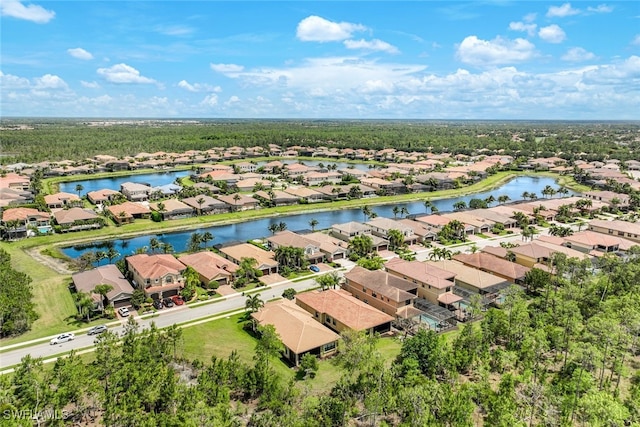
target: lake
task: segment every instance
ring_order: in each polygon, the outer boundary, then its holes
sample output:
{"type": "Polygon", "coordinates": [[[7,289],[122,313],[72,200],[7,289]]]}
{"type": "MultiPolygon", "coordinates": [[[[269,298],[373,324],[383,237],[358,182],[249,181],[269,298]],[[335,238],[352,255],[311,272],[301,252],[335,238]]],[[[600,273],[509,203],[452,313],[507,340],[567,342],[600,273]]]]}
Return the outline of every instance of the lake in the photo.
{"type": "MultiPolygon", "coordinates": [[[[309,221],[313,219],[318,221],[317,230],[329,228],[334,224],[355,221],[366,221],[360,208],[331,210],[320,212],[312,212],[252,220],[240,223],[199,228],[194,230],[170,233],[152,234],[130,238],[81,245],[62,249],[63,253],[72,258],[76,258],[88,251],[102,250],[111,244],[123,256],[134,254],[138,248],[149,247],[151,238],[156,238],[163,243],[170,243],[177,252],[184,252],[191,233],[209,231],[215,238],[209,245],[233,242],[241,242],[270,235],[268,228],[273,223],[285,222],[289,230],[295,231],[309,229],[309,221]]],[[[508,195],[512,201],[521,199],[522,192],[536,193],[541,198],[541,191],[548,185],[558,188],[554,178],[522,176],[511,180],[498,188],[493,190],[466,196],[432,201],[440,212],[452,211],[454,203],[462,200],[468,203],[473,198],[485,198],[492,194],[496,199],[502,195],[508,195]]],[[[393,206],[406,207],[410,214],[425,214],[426,210],[422,201],[405,203],[397,203],[385,205],[371,206],[371,210],[381,217],[393,218],[393,206]]]]}

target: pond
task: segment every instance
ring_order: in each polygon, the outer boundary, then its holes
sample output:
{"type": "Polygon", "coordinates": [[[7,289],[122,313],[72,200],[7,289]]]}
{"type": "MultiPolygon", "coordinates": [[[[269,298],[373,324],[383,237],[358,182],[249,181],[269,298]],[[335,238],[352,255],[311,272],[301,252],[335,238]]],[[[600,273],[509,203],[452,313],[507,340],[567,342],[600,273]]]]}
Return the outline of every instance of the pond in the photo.
{"type": "Polygon", "coordinates": [[[121,176],[108,178],[88,179],[87,180],[59,183],[59,191],[70,193],[77,193],[76,186],[81,185],[83,189],[81,195],[94,191],[105,189],[120,191],[120,186],[122,183],[129,182],[143,183],[155,187],[173,183],[176,179],[188,176],[193,172],[186,170],[181,171],[172,171],[153,173],[134,175],[121,176]]]}
{"type": "MultiPolygon", "coordinates": [[[[310,229],[309,222],[313,219],[318,221],[317,230],[329,228],[334,224],[356,221],[363,222],[365,218],[360,208],[303,213],[252,220],[240,223],[214,226],[179,232],[144,235],[132,238],[114,240],[107,242],[99,242],[85,245],[63,248],[64,254],[72,258],[76,258],[88,251],[104,250],[105,247],[112,246],[123,256],[134,254],[138,248],[149,247],[151,238],[156,238],[162,243],[170,243],[176,252],[184,252],[191,234],[195,232],[203,233],[209,231],[215,239],[207,244],[221,244],[231,242],[242,242],[270,235],[268,228],[271,224],[285,222],[288,230],[297,231],[310,229]]],[[[543,188],[548,185],[558,188],[554,178],[522,176],[511,180],[499,188],[489,191],[461,197],[437,200],[432,201],[440,212],[452,211],[454,203],[461,201],[469,202],[472,198],[485,198],[492,194],[496,199],[502,195],[507,195],[512,200],[521,199],[521,194],[526,191],[530,193],[534,192],[540,196],[543,188]]],[[[393,206],[406,207],[410,214],[425,214],[426,210],[423,201],[371,206],[371,210],[379,216],[393,218],[393,206]]]]}

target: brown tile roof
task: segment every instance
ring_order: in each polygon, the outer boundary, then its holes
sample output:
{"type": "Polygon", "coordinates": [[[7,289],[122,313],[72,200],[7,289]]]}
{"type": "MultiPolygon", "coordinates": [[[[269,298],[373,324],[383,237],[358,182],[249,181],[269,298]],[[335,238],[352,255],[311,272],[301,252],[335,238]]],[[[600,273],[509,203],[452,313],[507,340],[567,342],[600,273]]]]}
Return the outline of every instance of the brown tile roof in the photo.
{"type": "Polygon", "coordinates": [[[457,260],[469,266],[476,268],[515,280],[523,280],[529,268],[492,255],[479,252],[481,253],[465,254],[460,254],[454,255],[453,259],[457,260]]]}
{"type": "Polygon", "coordinates": [[[296,296],[296,300],[306,304],[314,310],[329,315],[352,330],[360,331],[369,329],[383,324],[392,321],[392,317],[361,301],[355,298],[348,292],[341,289],[336,290],[316,291],[301,293],[296,296]]]}
{"type": "Polygon", "coordinates": [[[67,203],[78,202],[81,200],[76,194],[67,193],[63,192],[47,195],[44,196],[45,203],[48,205],[54,205],[67,203]]]}
{"type": "Polygon", "coordinates": [[[417,285],[401,278],[390,274],[384,271],[377,270],[371,271],[361,267],[357,266],[343,276],[356,284],[367,288],[396,302],[400,302],[415,298],[417,296],[408,291],[417,290],[417,285]]]}
{"type": "Polygon", "coordinates": [[[277,267],[278,263],[274,258],[274,253],[270,251],[266,251],[248,243],[243,243],[235,245],[227,246],[220,249],[221,252],[226,255],[239,262],[244,258],[254,258],[258,263],[257,268],[261,269],[277,267]]]}
{"type": "Polygon", "coordinates": [[[281,340],[285,346],[297,354],[312,350],[326,344],[332,343],[339,339],[339,335],[329,329],[313,319],[311,315],[292,301],[285,299],[269,302],[257,312],[250,315],[261,325],[273,325],[281,340]]]}
{"type": "Polygon", "coordinates": [[[190,266],[195,269],[198,273],[209,281],[216,280],[221,277],[230,277],[236,272],[239,267],[229,260],[211,251],[200,251],[200,252],[184,255],[179,257],[178,260],[186,266],[190,266]]]}
{"type": "Polygon", "coordinates": [[[486,246],[482,248],[481,247],[481,252],[489,254],[500,258],[504,258],[507,256],[508,250],[500,246],[486,246]]]}
{"type": "Polygon", "coordinates": [[[75,273],[71,276],[77,290],[89,293],[91,293],[98,284],[106,284],[110,285],[114,288],[107,293],[107,297],[110,301],[122,293],[132,293],[134,289],[127,279],[122,274],[115,264],[109,264],[81,272],[75,273]]]}
{"type": "Polygon", "coordinates": [[[53,213],[53,215],[57,223],[61,225],[68,224],[72,224],[74,221],[91,220],[98,218],[98,216],[93,210],[76,207],[75,208],[65,209],[59,210],[53,213]]]}
{"type": "Polygon", "coordinates": [[[427,261],[428,264],[456,273],[455,282],[457,283],[462,282],[472,286],[478,289],[483,289],[504,283],[505,279],[480,270],[472,267],[467,266],[460,262],[455,260],[442,260],[440,261],[427,261]]]}
{"type": "Polygon", "coordinates": [[[420,282],[428,284],[438,289],[445,289],[454,285],[453,281],[456,274],[451,272],[423,262],[415,261],[406,261],[399,258],[394,258],[385,263],[385,268],[389,271],[410,279],[414,279],[420,282]]]}
{"type": "Polygon", "coordinates": [[[118,205],[111,205],[106,208],[114,217],[119,217],[121,212],[125,212],[125,216],[142,215],[149,214],[152,212],[147,207],[139,203],[135,202],[125,202],[118,205]]]}

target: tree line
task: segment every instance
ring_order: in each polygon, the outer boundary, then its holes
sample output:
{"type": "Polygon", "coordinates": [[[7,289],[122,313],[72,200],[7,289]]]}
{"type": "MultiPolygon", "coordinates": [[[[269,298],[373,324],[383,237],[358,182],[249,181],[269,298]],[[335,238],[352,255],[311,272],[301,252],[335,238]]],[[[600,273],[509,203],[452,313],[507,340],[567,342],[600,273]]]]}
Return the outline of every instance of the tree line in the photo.
{"type": "Polygon", "coordinates": [[[106,154],[121,158],[144,152],[184,152],[190,150],[204,151],[214,147],[267,147],[272,143],[286,148],[293,146],[380,149],[393,147],[400,150],[475,155],[481,150],[483,154],[501,153],[518,157],[547,157],[558,155],[567,159],[602,160],[609,157],[621,160],[634,159],[640,144],[634,137],[639,127],[637,123],[612,122],[599,123],[589,122],[484,122],[384,121],[353,121],[223,120],[192,122],[155,122],[151,124],[115,124],[108,126],[89,126],[84,122],[71,120],[29,121],[33,129],[23,130],[11,129],[12,125],[26,120],[3,119],[1,164],[20,162],[30,163],[61,160],[81,161],[99,154],[106,154]]]}

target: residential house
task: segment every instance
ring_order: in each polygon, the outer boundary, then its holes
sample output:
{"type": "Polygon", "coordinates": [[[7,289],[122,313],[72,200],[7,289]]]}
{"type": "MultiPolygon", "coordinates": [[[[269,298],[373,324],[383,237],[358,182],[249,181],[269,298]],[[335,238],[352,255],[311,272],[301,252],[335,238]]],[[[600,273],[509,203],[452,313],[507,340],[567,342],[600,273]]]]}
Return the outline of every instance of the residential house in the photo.
{"type": "Polygon", "coordinates": [[[296,295],[296,304],[304,309],[314,317],[316,321],[339,333],[346,330],[365,331],[370,334],[377,333],[385,333],[390,331],[393,317],[380,311],[374,307],[355,298],[348,292],[342,289],[330,289],[323,291],[314,291],[301,293],[296,295]]]}
{"type": "Polygon", "coordinates": [[[30,177],[22,175],[15,173],[11,172],[0,176],[0,188],[8,188],[16,190],[29,191],[31,183],[30,182],[30,177]]]}
{"type": "Polygon", "coordinates": [[[205,286],[211,287],[211,284],[215,282],[216,285],[229,285],[233,280],[234,275],[238,269],[238,265],[223,257],[211,251],[204,250],[199,252],[183,255],[177,259],[186,266],[190,266],[199,274],[200,280],[205,286]]]}
{"type": "Polygon", "coordinates": [[[466,212],[452,212],[441,215],[451,220],[457,220],[465,225],[465,232],[468,234],[479,234],[486,233],[496,224],[491,221],[481,217],[474,216],[473,214],[466,212]]]}
{"type": "Polygon", "coordinates": [[[275,260],[273,252],[267,251],[249,243],[241,243],[221,247],[220,252],[224,257],[239,265],[240,265],[243,258],[252,258],[256,260],[255,268],[261,271],[265,275],[278,272],[278,262],[275,260]]]}
{"type": "Polygon", "coordinates": [[[262,178],[248,178],[240,180],[235,184],[236,188],[240,191],[246,192],[250,191],[254,191],[254,189],[269,189],[273,187],[273,182],[262,178]]]}
{"type": "Polygon", "coordinates": [[[97,304],[97,308],[102,309],[105,304],[111,305],[116,309],[131,305],[131,299],[134,289],[131,284],[124,276],[115,264],[109,264],[84,271],[75,273],[71,276],[73,283],[73,287],[76,292],[83,292],[89,294],[97,304]],[[102,301],[102,297],[94,292],[96,286],[103,284],[109,285],[113,288],[106,294],[106,301],[102,301]]]}
{"type": "Polygon", "coordinates": [[[456,274],[433,265],[417,261],[406,261],[399,258],[393,258],[385,263],[385,267],[386,271],[393,275],[409,281],[417,286],[417,294],[419,298],[423,298],[432,303],[447,307],[463,299],[453,294],[455,285],[454,280],[456,274]]]}
{"type": "Polygon", "coordinates": [[[173,183],[169,183],[164,185],[151,188],[150,197],[157,200],[158,199],[173,196],[179,193],[183,188],[182,186],[173,183]]]}
{"type": "Polygon", "coordinates": [[[60,192],[44,196],[45,203],[49,209],[61,209],[67,207],[79,207],[83,205],[82,201],[78,195],[69,193],[61,192],[60,192]]]}
{"type": "Polygon", "coordinates": [[[126,182],[121,184],[120,188],[120,192],[130,201],[138,202],[143,201],[148,201],[152,190],[150,186],[145,184],[138,183],[132,182],[126,182]]]}
{"type": "Polygon", "coordinates": [[[154,211],[159,212],[164,220],[180,219],[192,217],[194,213],[194,208],[177,199],[171,198],[155,203],[150,203],[149,208],[154,211]]]}
{"type": "Polygon", "coordinates": [[[52,227],[50,222],[51,218],[49,213],[41,212],[36,209],[30,208],[19,207],[6,209],[2,211],[2,219],[1,223],[4,235],[6,239],[11,240],[33,236],[37,234],[44,234],[52,232],[52,227]]]}
{"type": "Polygon", "coordinates": [[[517,221],[510,216],[512,215],[507,215],[500,213],[492,208],[488,208],[486,209],[476,209],[467,212],[477,218],[482,218],[496,225],[502,225],[505,229],[509,229],[517,227],[517,221]]]}
{"type": "Polygon", "coordinates": [[[322,358],[328,357],[336,352],[339,335],[319,322],[315,321],[309,313],[288,299],[267,302],[259,311],[250,314],[253,320],[261,326],[272,325],[284,346],[284,355],[294,366],[298,366],[304,354],[309,353],[322,358]]]}
{"type": "Polygon", "coordinates": [[[101,206],[108,202],[112,201],[116,196],[123,194],[118,191],[110,189],[102,189],[100,190],[92,191],[87,193],[87,199],[93,204],[97,206],[101,206]]]}
{"type": "Polygon", "coordinates": [[[369,236],[372,240],[374,250],[379,251],[386,250],[388,247],[388,241],[372,234],[371,227],[365,224],[353,221],[346,223],[332,225],[330,232],[332,236],[344,241],[349,242],[356,236],[369,236]]]}
{"type": "Polygon", "coordinates": [[[236,193],[234,194],[222,195],[218,195],[217,198],[230,206],[232,211],[240,211],[251,210],[255,209],[258,205],[258,201],[253,198],[243,194],[236,193]]]}
{"type": "Polygon", "coordinates": [[[299,200],[303,200],[308,203],[312,203],[319,202],[326,200],[326,198],[324,194],[313,189],[305,187],[287,187],[283,191],[293,196],[298,198],[299,200]]]}
{"type": "Polygon", "coordinates": [[[99,217],[97,213],[90,209],[86,209],[77,207],[66,209],[61,209],[52,213],[56,223],[60,226],[60,231],[77,231],[89,229],[100,228],[104,225],[103,219],[99,217]]]}
{"type": "Polygon", "coordinates": [[[106,210],[117,225],[133,222],[135,218],[148,218],[152,211],[147,207],[140,203],[134,202],[127,202],[117,205],[111,205],[106,207],[106,210]]]}
{"type": "Polygon", "coordinates": [[[563,238],[565,246],[583,252],[598,256],[605,253],[618,252],[624,248],[628,248],[635,243],[622,237],[597,232],[589,230],[584,230],[563,238]]]}
{"type": "Polygon", "coordinates": [[[537,240],[535,241],[520,245],[509,249],[515,256],[515,262],[529,268],[535,267],[538,268],[542,265],[546,267],[553,254],[557,252],[563,253],[569,258],[574,258],[582,259],[589,258],[586,254],[564,246],[561,246],[537,240]]]}
{"type": "Polygon", "coordinates": [[[348,243],[334,237],[326,233],[320,232],[311,232],[313,233],[303,235],[308,239],[316,243],[322,253],[323,252],[327,261],[332,262],[336,260],[347,258],[349,252],[348,243]]]}
{"type": "Polygon", "coordinates": [[[274,251],[280,247],[292,247],[304,250],[305,258],[312,264],[320,263],[324,261],[325,255],[320,249],[320,244],[306,237],[288,230],[284,230],[276,233],[266,239],[269,244],[270,249],[274,250],[274,251]]]}
{"type": "Polygon", "coordinates": [[[488,299],[493,300],[497,299],[501,291],[509,287],[511,283],[503,278],[466,265],[456,260],[442,260],[438,261],[428,261],[427,263],[431,265],[455,274],[454,282],[456,286],[470,292],[486,296],[488,299]]]}
{"type": "Polygon", "coordinates": [[[342,180],[342,174],[335,172],[311,172],[303,175],[303,180],[306,185],[311,186],[315,186],[320,185],[324,183],[335,184],[339,184],[342,180]]]}
{"type": "Polygon", "coordinates": [[[355,297],[389,315],[396,317],[398,310],[407,305],[411,305],[413,300],[417,297],[417,285],[399,277],[392,275],[387,272],[379,270],[371,271],[361,267],[357,266],[344,275],[346,282],[342,288],[349,292],[355,297]]]}
{"type": "Polygon", "coordinates": [[[614,220],[610,221],[604,220],[591,220],[588,225],[589,229],[595,232],[622,237],[636,242],[640,242],[640,223],[635,223],[619,220],[614,220]]]}
{"type": "Polygon", "coordinates": [[[184,284],[184,272],[187,267],[171,254],[136,254],[125,258],[128,271],[134,285],[144,290],[146,295],[155,299],[160,299],[178,294],[184,284]]]}
{"type": "Polygon", "coordinates": [[[416,236],[418,236],[418,242],[426,242],[435,241],[437,238],[437,232],[427,225],[423,223],[408,218],[398,219],[397,222],[409,227],[416,236]]]}
{"type": "Polygon", "coordinates": [[[196,211],[200,215],[208,214],[225,213],[230,211],[231,206],[226,203],[213,197],[206,195],[202,194],[197,196],[183,199],[182,200],[183,203],[189,206],[196,211]]]}
{"type": "Polygon", "coordinates": [[[478,252],[471,254],[457,254],[453,256],[454,260],[459,261],[466,265],[480,270],[497,276],[516,284],[523,284],[526,274],[530,269],[522,265],[486,253],[478,252]]]}
{"type": "Polygon", "coordinates": [[[392,230],[398,230],[402,234],[404,243],[411,245],[416,243],[421,239],[414,232],[412,228],[392,219],[381,217],[378,217],[371,219],[366,223],[371,229],[373,235],[389,240],[389,232],[392,230]]]}
{"type": "Polygon", "coordinates": [[[286,192],[278,190],[273,190],[269,191],[257,191],[253,197],[264,203],[268,205],[276,206],[288,206],[297,204],[299,202],[299,198],[286,192]]]}
{"type": "Polygon", "coordinates": [[[627,209],[629,206],[630,198],[628,194],[618,193],[612,191],[596,190],[583,193],[584,197],[594,200],[607,203],[608,205],[616,207],[623,210],[627,209]]]}

